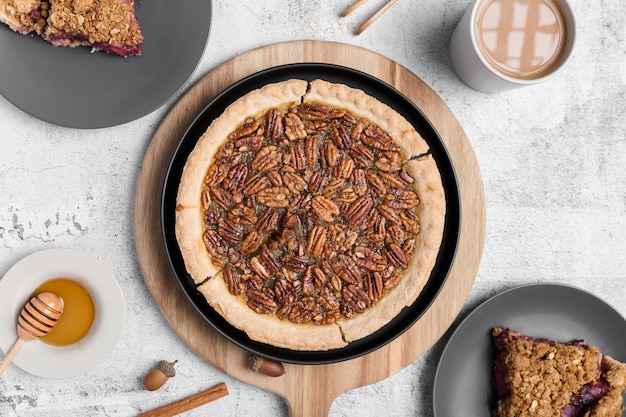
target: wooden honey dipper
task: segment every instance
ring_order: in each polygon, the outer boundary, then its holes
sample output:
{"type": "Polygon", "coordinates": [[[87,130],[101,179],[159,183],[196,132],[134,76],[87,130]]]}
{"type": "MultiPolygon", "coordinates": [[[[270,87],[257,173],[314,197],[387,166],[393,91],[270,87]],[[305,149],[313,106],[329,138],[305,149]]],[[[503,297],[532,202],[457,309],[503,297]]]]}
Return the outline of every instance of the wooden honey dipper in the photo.
{"type": "Polygon", "coordinates": [[[4,372],[22,346],[24,342],[33,340],[41,337],[50,332],[57,323],[63,311],[63,299],[57,295],[51,292],[45,292],[35,296],[29,300],[20,313],[17,324],[17,331],[18,339],[8,352],[4,359],[0,364],[0,376],[4,372]]]}

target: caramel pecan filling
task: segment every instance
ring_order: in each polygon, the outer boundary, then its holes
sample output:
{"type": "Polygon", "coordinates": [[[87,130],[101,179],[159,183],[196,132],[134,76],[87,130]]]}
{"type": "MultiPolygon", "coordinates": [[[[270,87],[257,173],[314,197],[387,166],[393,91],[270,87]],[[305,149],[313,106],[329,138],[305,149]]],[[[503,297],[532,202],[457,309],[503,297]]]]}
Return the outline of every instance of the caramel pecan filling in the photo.
{"type": "Polygon", "coordinates": [[[349,318],[368,309],[400,282],[414,248],[419,226],[416,210],[419,200],[412,186],[414,179],[403,169],[402,160],[390,136],[367,120],[357,118],[347,111],[316,104],[290,104],[281,109],[275,108],[257,117],[250,117],[229,136],[228,141],[217,151],[214,163],[208,169],[203,192],[204,226],[204,241],[214,264],[223,268],[222,276],[232,294],[243,298],[249,308],[260,314],[274,314],[280,319],[300,323],[331,324],[342,317],[349,318]]]}

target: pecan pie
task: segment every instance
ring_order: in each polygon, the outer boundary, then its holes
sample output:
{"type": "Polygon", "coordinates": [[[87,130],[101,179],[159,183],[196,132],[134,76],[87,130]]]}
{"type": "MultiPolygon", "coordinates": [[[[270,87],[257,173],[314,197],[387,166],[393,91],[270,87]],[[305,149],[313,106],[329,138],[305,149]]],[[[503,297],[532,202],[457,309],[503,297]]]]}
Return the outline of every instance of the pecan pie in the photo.
{"type": "Polygon", "coordinates": [[[529,416],[554,417],[621,417],[623,409],[623,393],[626,387],[626,366],[606,355],[601,354],[597,347],[585,344],[581,339],[566,343],[558,342],[544,338],[533,338],[508,329],[494,328],[492,334],[497,353],[495,358],[493,383],[499,398],[492,417],[525,417],[529,416]]]}
{"type": "Polygon", "coordinates": [[[134,0],[0,0],[0,21],[7,24],[12,30],[22,34],[35,34],[40,35],[54,46],[91,46],[93,51],[103,51],[121,56],[140,55],[143,38],[135,13],[134,0]]]}
{"type": "Polygon", "coordinates": [[[438,169],[427,144],[408,121],[391,108],[360,90],[324,81],[287,80],[252,91],[229,106],[207,129],[187,159],[179,186],[176,209],[176,234],[186,268],[211,306],[237,328],[244,330],[253,340],[295,350],[324,350],[339,348],[376,331],[417,299],[432,271],[442,239],[445,213],[445,197],[438,169]]]}

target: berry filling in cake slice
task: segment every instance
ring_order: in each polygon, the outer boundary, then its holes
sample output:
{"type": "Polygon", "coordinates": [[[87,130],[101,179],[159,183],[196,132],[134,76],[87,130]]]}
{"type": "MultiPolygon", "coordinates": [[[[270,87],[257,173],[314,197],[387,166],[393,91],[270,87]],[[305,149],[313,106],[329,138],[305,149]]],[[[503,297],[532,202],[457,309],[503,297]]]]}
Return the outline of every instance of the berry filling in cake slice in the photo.
{"type": "Polygon", "coordinates": [[[53,45],[70,47],[83,46],[91,46],[93,51],[101,51],[125,57],[133,55],[140,55],[143,39],[140,26],[135,15],[134,0],[0,0],[0,20],[8,25],[14,31],[24,34],[35,32],[53,45]]]}
{"type": "Polygon", "coordinates": [[[41,34],[46,25],[46,20],[47,12],[43,8],[47,7],[47,3],[43,4],[41,0],[0,0],[0,22],[4,23],[9,26],[12,30],[21,34],[27,34],[34,32],[41,34]]]}
{"type": "Polygon", "coordinates": [[[626,388],[626,365],[600,353],[597,347],[585,344],[581,339],[566,343],[558,342],[544,338],[536,338],[523,335],[509,329],[493,328],[492,335],[496,351],[493,377],[491,382],[499,397],[492,417],[523,417],[530,416],[555,417],[621,417],[623,409],[623,393],[626,388]]]}

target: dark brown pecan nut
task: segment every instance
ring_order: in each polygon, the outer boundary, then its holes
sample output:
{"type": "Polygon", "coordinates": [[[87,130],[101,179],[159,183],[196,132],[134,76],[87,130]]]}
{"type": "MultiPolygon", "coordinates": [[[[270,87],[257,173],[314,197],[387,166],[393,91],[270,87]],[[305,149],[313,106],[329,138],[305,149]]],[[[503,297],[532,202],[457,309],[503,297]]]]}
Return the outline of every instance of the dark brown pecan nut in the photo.
{"type": "Polygon", "coordinates": [[[362,167],[366,168],[370,167],[374,160],[375,156],[371,149],[359,143],[353,146],[350,150],[350,154],[357,164],[362,167]]]}
{"type": "Polygon", "coordinates": [[[306,163],[308,168],[313,169],[317,169],[319,162],[320,157],[319,144],[319,140],[317,136],[310,136],[305,139],[305,145],[304,143],[305,151],[306,163]]]}
{"type": "Polygon", "coordinates": [[[361,135],[362,137],[363,132],[368,125],[367,121],[364,119],[360,119],[356,124],[353,129],[351,133],[351,138],[355,140],[361,140],[361,135]]]}
{"type": "Polygon", "coordinates": [[[275,108],[268,111],[265,117],[265,128],[264,132],[266,138],[279,139],[283,132],[283,125],[282,116],[280,110],[275,108]]]}
{"type": "Polygon", "coordinates": [[[328,282],[328,278],[324,272],[321,268],[317,266],[313,266],[313,267],[312,271],[315,276],[314,281],[314,283],[317,288],[322,287],[328,282]]]}
{"type": "Polygon", "coordinates": [[[230,293],[234,295],[239,295],[241,292],[240,280],[240,276],[229,267],[225,266],[222,273],[222,276],[227,286],[230,293]]]}
{"type": "Polygon", "coordinates": [[[251,231],[243,240],[241,244],[241,253],[245,256],[249,255],[257,251],[261,246],[263,242],[263,235],[258,233],[255,231],[251,231]]]}
{"type": "Polygon", "coordinates": [[[360,137],[361,141],[372,148],[385,151],[389,151],[394,149],[393,139],[385,132],[377,126],[368,125],[364,128],[360,137]]]}
{"type": "Polygon", "coordinates": [[[267,248],[263,248],[260,255],[260,259],[263,264],[267,269],[273,273],[275,273],[279,271],[281,267],[280,263],[277,256],[268,249],[267,248]]]}
{"type": "Polygon", "coordinates": [[[212,164],[209,168],[205,177],[205,182],[204,180],[205,185],[209,187],[213,187],[218,185],[226,178],[229,168],[229,164],[212,164]]]}
{"type": "Polygon", "coordinates": [[[289,159],[293,167],[297,170],[302,170],[306,169],[307,163],[306,156],[306,152],[304,142],[300,141],[295,145],[290,147],[289,152],[289,159]]]}
{"type": "Polygon", "coordinates": [[[271,183],[267,177],[261,173],[256,173],[248,178],[242,192],[246,195],[250,195],[258,193],[261,190],[270,186],[271,183]]]}
{"type": "Polygon", "coordinates": [[[318,304],[323,308],[328,311],[338,312],[340,308],[340,302],[332,291],[328,287],[323,287],[317,300],[318,304]]]}
{"type": "Polygon", "coordinates": [[[257,153],[255,157],[252,161],[250,165],[252,169],[257,170],[262,172],[273,171],[279,169],[282,164],[282,155],[277,150],[277,146],[271,145],[263,148],[257,153]]]}
{"type": "Polygon", "coordinates": [[[333,177],[338,178],[349,179],[351,176],[355,166],[354,162],[355,161],[348,157],[344,157],[335,167],[332,173],[333,177]]]}
{"type": "Polygon", "coordinates": [[[406,188],[407,184],[407,183],[400,178],[400,177],[395,174],[388,172],[382,172],[378,174],[383,181],[384,183],[393,188],[400,189],[406,188]]]}
{"type": "Polygon", "coordinates": [[[396,192],[387,194],[386,197],[388,206],[394,209],[410,209],[415,207],[419,204],[419,200],[417,196],[414,191],[408,190],[397,190],[396,192]]]}
{"type": "Polygon", "coordinates": [[[344,302],[350,306],[354,312],[363,313],[365,309],[371,306],[371,300],[366,292],[362,289],[356,285],[351,284],[346,286],[342,289],[342,297],[344,300],[344,302]]]}
{"type": "Polygon", "coordinates": [[[417,218],[411,215],[412,211],[406,210],[404,211],[400,211],[399,214],[401,218],[403,227],[407,232],[415,234],[419,234],[420,230],[419,222],[418,222],[417,218]]]}
{"type": "Polygon", "coordinates": [[[393,224],[387,227],[386,234],[386,241],[401,244],[406,240],[406,234],[400,223],[400,225],[393,224]]]}
{"type": "Polygon", "coordinates": [[[281,227],[281,231],[283,235],[287,235],[297,229],[300,223],[300,219],[297,214],[291,214],[285,217],[281,227]]]}
{"type": "Polygon", "coordinates": [[[400,225],[402,224],[401,219],[397,212],[395,210],[388,206],[384,204],[379,204],[376,208],[379,213],[386,219],[393,223],[393,224],[400,225]]]}
{"type": "Polygon", "coordinates": [[[321,226],[314,226],[311,230],[309,234],[306,250],[308,254],[314,258],[318,258],[322,255],[327,238],[327,231],[325,227],[321,226]]]}
{"type": "Polygon", "coordinates": [[[248,306],[256,312],[260,314],[267,314],[276,311],[277,305],[274,299],[264,291],[253,289],[251,289],[246,292],[246,296],[248,297],[248,306]]]}
{"type": "Polygon", "coordinates": [[[203,237],[204,242],[207,249],[216,259],[213,259],[220,261],[227,253],[229,247],[227,243],[215,230],[209,229],[204,232],[203,237]]]}
{"type": "Polygon", "coordinates": [[[339,215],[339,209],[335,203],[327,198],[323,196],[318,195],[313,198],[311,202],[311,207],[314,213],[320,218],[329,223],[334,222],[333,216],[339,215]]]}
{"type": "Polygon", "coordinates": [[[352,258],[347,256],[343,254],[338,254],[336,261],[332,264],[333,270],[342,280],[351,284],[359,285],[362,281],[362,274],[356,262],[352,258]]]}
{"type": "Polygon", "coordinates": [[[359,246],[355,248],[354,252],[356,259],[355,261],[357,265],[368,270],[376,272],[382,272],[385,268],[387,264],[387,260],[380,254],[374,251],[367,247],[363,246],[359,246]]]}
{"type": "Polygon", "coordinates": [[[278,222],[280,216],[279,212],[273,209],[268,207],[259,217],[255,225],[257,232],[261,233],[265,233],[275,228],[278,222]]]}
{"type": "Polygon", "coordinates": [[[307,295],[312,294],[315,289],[315,276],[313,272],[313,266],[308,266],[302,278],[302,292],[307,295]]]}
{"type": "Polygon", "coordinates": [[[293,113],[289,113],[285,115],[284,122],[284,131],[289,140],[294,141],[306,138],[307,134],[304,124],[299,116],[293,113]]]}
{"type": "Polygon", "coordinates": [[[282,259],[282,263],[285,268],[290,271],[295,272],[303,272],[307,269],[308,265],[308,259],[306,256],[302,256],[290,255],[292,256],[287,256],[282,259]]]}
{"type": "Polygon", "coordinates": [[[373,207],[373,201],[369,195],[365,195],[356,199],[354,202],[349,205],[344,215],[344,216],[348,223],[352,227],[356,227],[362,224],[366,220],[368,215],[373,207]]]}
{"type": "Polygon", "coordinates": [[[401,162],[400,155],[396,152],[386,152],[380,154],[378,159],[374,163],[377,168],[382,171],[387,172],[396,172],[400,171],[402,167],[401,162]]]}
{"type": "Polygon", "coordinates": [[[233,202],[229,193],[221,187],[211,188],[210,193],[212,200],[218,204],[221,208],[228,211],[230,207],[233,202]]]}
{"type": "Polygon", "coordinates": [[[293,306],[288,316],[289,320],[296,323],[304,323],[311,322],[315,316],[317,316],[320,312],[320,306],[315,301],[314,297],[306,297],[293,304],[293,306]]]}
{"type": "Polygon", "coordinates": [[[239,203],[228,212],[228,219],[232,221],[233,223],[243,225],[254,225],[257,221],[257,217],[253,208],[248,207],[243,204],[239,203]]]}
{"type": "Polygon", "coordinates": [[[281,186],[285,185],[283,183],[282,176],[279,171],[270,171],[265,173],[265,174],[271,183],[275,186],[281,186]]]}
{"type": "Polygon", "coordinates": [[[377,272],[373,272],[368,274],[368,278],[365,282],[365,288],[367,292],[369,298],[374,302],[379,301],[382,296],[384,287],[383,280],[381,273],[377,272]]]}
{"type": "Polygon", "coordinates": [[[393,288],[398,285],[402,278],[402,275],[398,272],[393,272],[389,277],[384,280],[384,288],[388,290],[393,288]]]}
{"type": "Polygon", "coordinates": [[[340,149],[350,149],[352,143],[352,139],[349,132],[347,127],[342,124],[336,123],[332,126],[330,134],[330,138],[336,147],[340,149]]]}
{"type": "Polygon", "coordinates": [[[406,239],[402,245],[402,248],[405,253],[410,254],[412,253],[415,247],[415,239],[406,239]]]}
{"type": "Polygon", "coordinates": [[[325,120],[329,118],[330,112],[329,108],[327,106],[316,104],[308,104],[299,106],[297,110],[297,114],[299,115],[302,120],[309,120],[313,121],[325,120]]]}
{"type": "Polygon", "coordinates": [[[327,141],[323,148],[323,156],[322,160],[323,162],[322,167],[324,168],[328,167],[332,168],[332,167],[336,166],[338,159],[338,150],[336,146],[331,141],[327,141]]]}
{"type": "Polygon", "coordinates": [[[289,203],[288,197],[290,193],[289,189],[285,187],[270,187],[262,190],[257,194],[257,198],[258,202],[269,207],[276,208],[283,207],[287,207],[289,203]]]}
{"type": "Polygon", "coordinates": [[[376,195],[380,197],[384,196],[387,192],[386,186],[380,177],[375,173],[370,171],[365,174],[367,181],[372,189],[376,195]]]}
{"type": "Polygon", "coordinates": [[[252,117],[248,117],[244,122],[242,126],[237,129],[229,135],[229,139],[236,139],[254,134],[258,130],[260,126],[260,122],[256,119],[252,117]]]}
{"type": "Polygon", "coordinates": [[[325,177],[322,172],[318,170],[318,171],[313,172],[309,180],[308,188],[309,192],[313,195],[320,194],[325,183],[325,177]]]}
{"type": "Polygon", "coordinates": [[[327,131],[329,127],[329,122],[320,120],[317,120],[313,121],[304,121],[306,130],[308,134],[312,134],[314,133],[327,131]]]}
{"type": "Polygon", "coordinates": [[[231,220],[219,219],[218,224],[217,231],[220,236],[227,241],[231,243],[237,243],[241,241],[243,233],[242,227],[231,220]]]}
{"type": "Polygon", "coordinates": [[[277,300],[281,305],[286,306],[292,304],[297,301],[298,295],[291,282],[283,278],[278,278],[274,284],[274,290],[277,300]]]}
{"type": "Polygon", "coordinates": [[[306,212],[309,210],[311,201],[311,196],[307,194],[300,194],[291,200],[287,208],[287,213],[297,213],[301,214],[306,212]]]}
{"type": "Polygon", "coordinates": [[[244,256],[238,251],[231,247],[228,250],[228,259],[231,264],[240,271],[246,274],[251,273],[250,269],[244,256]]]}
{"type": "Polygon", "coordinates": [[[266,279],[264,280],[270,279],[270,275],[266,268],[264,266],[260,261],[258,257],[252,257],[250,260],[250,266],[255,273],[259,275],[262,279],[266,279]]]}
{"type": "Polygon", "coordinates": [[[364,195],[368,191],[368,187],[367,183],[365,170],[358,168],[353,171],[351,180],[354,185],[357,195],[360,196],[364,195]]]}
{"type": "Polygon", "coordinates": [[[263,140],[263,136],[247,136],[249,137],[244,137],[237,140],[234,143],[235,148],[240,152],[246,152],[250,151],[255,152],[261,149],[263,140]]]}
{"type": "Polygon", "coordinates": [[[344,186],[346,182],[342,179],[334,178],[336,179],[331,179],[326,185],[323,190],[323,195],[328,198],[330,198],[344,186]]]}
{"type": "Polygon", "coordinates": [[[289,189],[292,194],[296,195],[302,192],[306,188],[307,184],[305,180],[297,174],[290,172],[285,172],[283,175],[283,182],[289,189]]]}
{"type": "Polygon", "coordinates": [[[407,258],[405,253],[403,249],[398,245],[393,242],[386,247],[381,250],[383,254],[391,264],[398,268],[403,269],[407,268],[407,258]]]}

